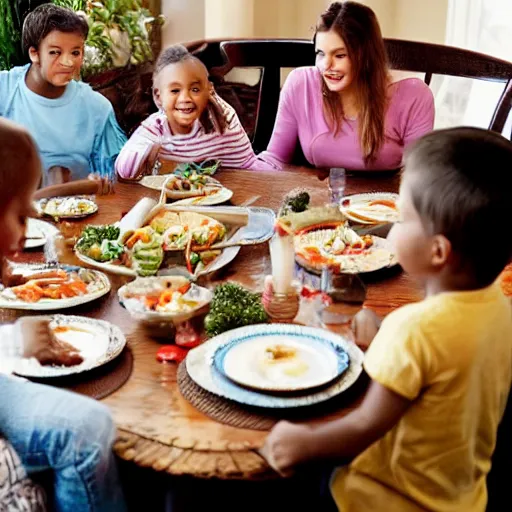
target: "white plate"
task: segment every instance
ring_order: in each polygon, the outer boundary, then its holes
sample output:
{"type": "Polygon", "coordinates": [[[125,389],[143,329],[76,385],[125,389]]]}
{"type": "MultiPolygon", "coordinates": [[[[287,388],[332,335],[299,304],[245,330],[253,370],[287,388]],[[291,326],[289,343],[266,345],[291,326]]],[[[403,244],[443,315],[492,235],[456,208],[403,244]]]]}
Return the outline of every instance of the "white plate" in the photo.
{"type": "MultiPolygon", "coordinates": [[[[106,275],[101,272],[93,270],[98,280],[98,289],[85,295],[62,299],[42,299],[37,302],[26,302],[16,298],[10,298],[6,292],[10,289],[6,289],[0,292],[0,308],[21,310],[44,311],[67,309],[73,307],[93,301],[109,293],[111,286],[110,281],[106,275]]],[[[22,265],[37,270],[42,270],[49,268],[42,265],[28,265],[22,265]]],[[[74,269],[78,270],[80,267],[71,267],[63,266],[63,270],[74,269]]]]}
{"type": "MultiPolygon", "coordinates": [[[[359,254],[331,256],[331,265],[341,264],[339,272],[346,274],[359,274],[373,272],[386,268],[392,267],[398,264],[396,257],[393,252],[392,244],[386,239],[375,236],[372,236],[373,244],[370,248],[359,254]]],[[[301,256],[296,254],[296,262],[301,266],[307,270],[316,273],[321,273],[321,263],[319,268],[314,266],[301,256]]],[[[325,230],[326,232],[331,230],[325,230]]]]}
{"type": "Polygon", "coordinates": [[[120,354],[126,343],[125,336],[118,327],[108,322],[85,317],[75,316],[54,315],[50,323],[51,328],[70,328],[69,331],[56,334],[58,338],[72,345],[78,349],[84,360],[81,364],[72,367],[42,366],[35,358],[20,358],[15,362],[14,373],[25,377],[44,378],[61,377],[81,373],[108,363],[120,354]]]}
{"type": "Polygon", "coordinates": [[[367,225],[371,225],[396,222],[398,215],[398,211],[394,212],[393,211],[379,212],[377,208],[373,210],[368,205],[369,202],[377,200],[390,200],[397,203],[399,196],[395,193],[378,192],[374,193],[356,194],[344,197],[339,210],[351,221],[357,224],[367,225]],[[363,220],[356,216],[351,212],[352,208],[356,214],[358,211],[367,218],[363,220]],[[343,202],[347,200],[350,201],[348,206],[344,206],[343,202]]]}
{"type": "Polygon", "coordinates": [[[86,217],[98,212],[98,204],[89,197],[81,196],[62,196],[60,197],[44,198],[35,202],[35,208],[40,215],[46,215],[57,219],[77,219],[86,217]],[[52,209],[48,211],[48,206],[58,208],[59,204],[64,204],[69,207],[62,210],[52,209]],[[87,207],[85,211],[81,212],[76,209],[78,203],[83,203],[87,207]]]}
{"type": "Polygon", "coordinates": [[[186,368],[191,378],[201,387],[221,397],[232,400],[245,405],[276,409],[308,406],[323,402],[339,395],[355,383],[362,371],[363,353],[355,344],[344,338],[328,331],[311,327],[289,324],[259,324],[229,331],[211,339],[189,352],[186,359],[186,368]],[[334,380],[330,385],[319,390],[299,395],[272,395],[242,387],[228,379],[215,368],[213,361],[216,351],[227,343],[245,337],[270,333],[280,335],[294,334],[318,336],[344,349],[350,358],[349,368],[339,378],[334,380]]]}
{"type": "Polygon", "coordinates": [[[233,195],[233,191],[227,188],[223,187],[216,193],[205,196],[181,199],[182,200],[173,201],[172,205],[186,205],[203,206],[220,204],[229,201],[233,195]]]}
{"type": "Polygon", "coordinates": [[[295,392],[320,387],[340,376],[349,366],[348,354],[340,347],[325,339],[323,332],[321,336],[297,332],[275,334],[264,332],[233,340],[217,350],[214,356],[215,367],[233,381],[243,386],[269,392],[295,392]],[[270,351],[274,351],[279,357],[272,357],[270,351]]]}
{"type": "Polygon", "coordinates": [[[29,218],[27,222],[25,237],[30,238],[34,238],[25,240],[24,247],[26,249],[30,249],[44,246],[48,237],[54,236],[59,234],[58,228],[50,223],[39,219],[29,218]]]}
{"type": "MultiPolygon", "coordinates": [[[[221,187],[217,193],[206,196],[193,197],[177,200],[172,202],[173,205],[185,205],[204,206],[220,204],[229,201],[233,195],[233,191],[225,187],[221,187]]],[[[166,181],[169,177],[169,175],[157,175],[155,176],[145,176],[140,182],[141,185],[151,189],[161,191],[166,181]]],[[[214,182],[219,183],[219,181],[210,177],[214,182]]]]}

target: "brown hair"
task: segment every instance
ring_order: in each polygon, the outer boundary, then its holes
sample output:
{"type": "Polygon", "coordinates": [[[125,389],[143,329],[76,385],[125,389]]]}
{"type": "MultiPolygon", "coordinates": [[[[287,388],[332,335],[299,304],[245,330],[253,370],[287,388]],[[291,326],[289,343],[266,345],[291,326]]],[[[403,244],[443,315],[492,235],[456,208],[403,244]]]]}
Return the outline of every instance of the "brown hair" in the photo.
{"type": "Polygon", "coordinates": [[[412,201],[429,235],[442,234],[449,240],[462,268],[482,287],[492,283],[512,257],[512,237],[508,236],[510,218],[512,218],[512,202],[509,197],[512,186],[512,143],[497,133],[477,128],[460,127],[431,132],[418,140],[407,148],[404,155],[405,175],[413,175],[419,179],[413,181],[412,201]]]}
{"type": "Polygon", "coordinates": [[[58,31],[68,33],[76,33],[83,37],[84,41],[87,39],[89,29],[87,20],[82,16],[70,9],[48,3],[39,6],[27,15],[24,22],[22,32],[22,43],[24,52],[28,54],[29,48],[34,47],[37,51],[41,43],[48,34],[53,31],[58,31]]]}
{"type": "Polygon", "coordinates": [[[26,173],[35,168],[40,175],[41,165],[35,143],[29,133],[22,127],[4,118],[0,118],[0,211],[4,211],[10,199],[16,198],[27,182],[26,173]]]}
{"type": "MultiPolygon", "coordinates": [[[[216,94],[211,94],[206,108],[200,117],[200,121],[204,128],[206,133],[217,132],[223,134],[226,128],[227,120],[223,110],[216,98],[216,94]]],[[[204,65],[198,58],[193,55],[182,45],[177,44],[168,47],[161,52],[156,62],[153,75],[153,82],[155,82],[158,75],[166,66],[188,60],[194,60],[204,65]]],[[[208,72],[205,66],[207,77],[208,72]]]]}
{"type": "MultiPolygon", "coordinates": [[[[316,26],[315,39],[316,33],[334,30],[344,41],[353,67],[356,82],[357,98],[359,109],[359,138],[365,162],[370,162],[375,159],[378,152],[384,143],[385,135],[385,116],[387,104],[387,87],[389,78],[386,52],[379,24],[374,12],[368,7],[352,1],[333,2],[321,16],[316,26]]],[[[344,115],[343,108],[338,94],[329,90],[322,81],[324,106],[335,134],[340,130],[344,115]]]]}

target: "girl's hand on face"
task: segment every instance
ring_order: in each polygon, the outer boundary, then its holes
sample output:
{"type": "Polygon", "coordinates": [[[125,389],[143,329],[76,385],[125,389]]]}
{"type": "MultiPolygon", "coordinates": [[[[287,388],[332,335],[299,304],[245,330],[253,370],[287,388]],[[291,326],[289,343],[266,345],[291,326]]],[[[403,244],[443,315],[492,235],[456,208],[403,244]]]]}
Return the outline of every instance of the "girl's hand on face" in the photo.
{"type": "Polygon", "coordinates": [[[351,327],[354,333],[356,344],[365,351],[368,348],[378,331],[382,322],[381,318],[376,313],[369,309],[362,309],[353,318],[351,327]]]}
{"type": "Polygon", "coordinates": [[[286,421],[280,421],[270,432],[260,453],[271,467],[282,476],[291,476],[298,465],[308,461],[312,456],[312,450],[311,446],[312,436],[312,430],[309,426],[293,424],[286,421]]]}

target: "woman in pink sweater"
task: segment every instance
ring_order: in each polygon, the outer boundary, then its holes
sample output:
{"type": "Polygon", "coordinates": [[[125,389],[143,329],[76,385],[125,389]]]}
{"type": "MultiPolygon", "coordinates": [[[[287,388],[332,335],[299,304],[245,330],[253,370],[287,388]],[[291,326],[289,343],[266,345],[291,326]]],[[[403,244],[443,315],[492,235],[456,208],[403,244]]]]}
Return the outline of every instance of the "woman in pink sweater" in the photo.
{"type": "Polygon", "coordinates": [[[278,169],[291,162],[298,139],[306,159],[315,167],[342,167],[352,170],[392,170],[401,167],[404,146],[432,130],[434,119],[434,100],[429,88],[422,80],[410,78],[395,83],[391,82],[387,65],[386,52],[379,25],[374,13],[370,8],[355,2],[333,2],[321,16],[315,32],[316,66],[295,69],[288,77],[281,92],[279,107],[273,134],[267,150],[259,155],[260,160],[278,169]]]}

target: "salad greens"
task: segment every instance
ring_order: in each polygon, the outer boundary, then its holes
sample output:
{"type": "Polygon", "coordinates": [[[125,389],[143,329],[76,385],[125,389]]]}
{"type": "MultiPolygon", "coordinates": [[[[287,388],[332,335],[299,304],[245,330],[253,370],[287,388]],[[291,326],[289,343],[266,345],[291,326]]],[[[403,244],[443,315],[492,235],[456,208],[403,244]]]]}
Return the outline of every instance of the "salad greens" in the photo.
{"type": "Polygon", "coordinates": [[[193,163],[194,162],[187,163],[183,163],[177,166],[173,174],[187,178],[193,174],[200,175],[207,175],[211,176],[217,171],[220,166],[220,160],[211,160],[206,160],[199,164],[193,163]]]}
{"type": "Polygon", "coordinates": [[[108,261],[119,258],[124,251],[123,245],[116,240],[119,238],[120,231],[119,227],[112,225],[105,225],[103,226],[87,226],[84,230],[76,245],[76,249],[81,253],[88,257],[101,262],[108,261]]]}
{"type": "Polygon", "coordinates": [[[220,285],[215,288],[213,298],[210,307],[210,312],[205,319],[205,330],[209,336],[215,336],[225,331],[248,325],[268,322],[268,317],[262,305],[260,296],[235,283],[228,282],[220,285]]]}

